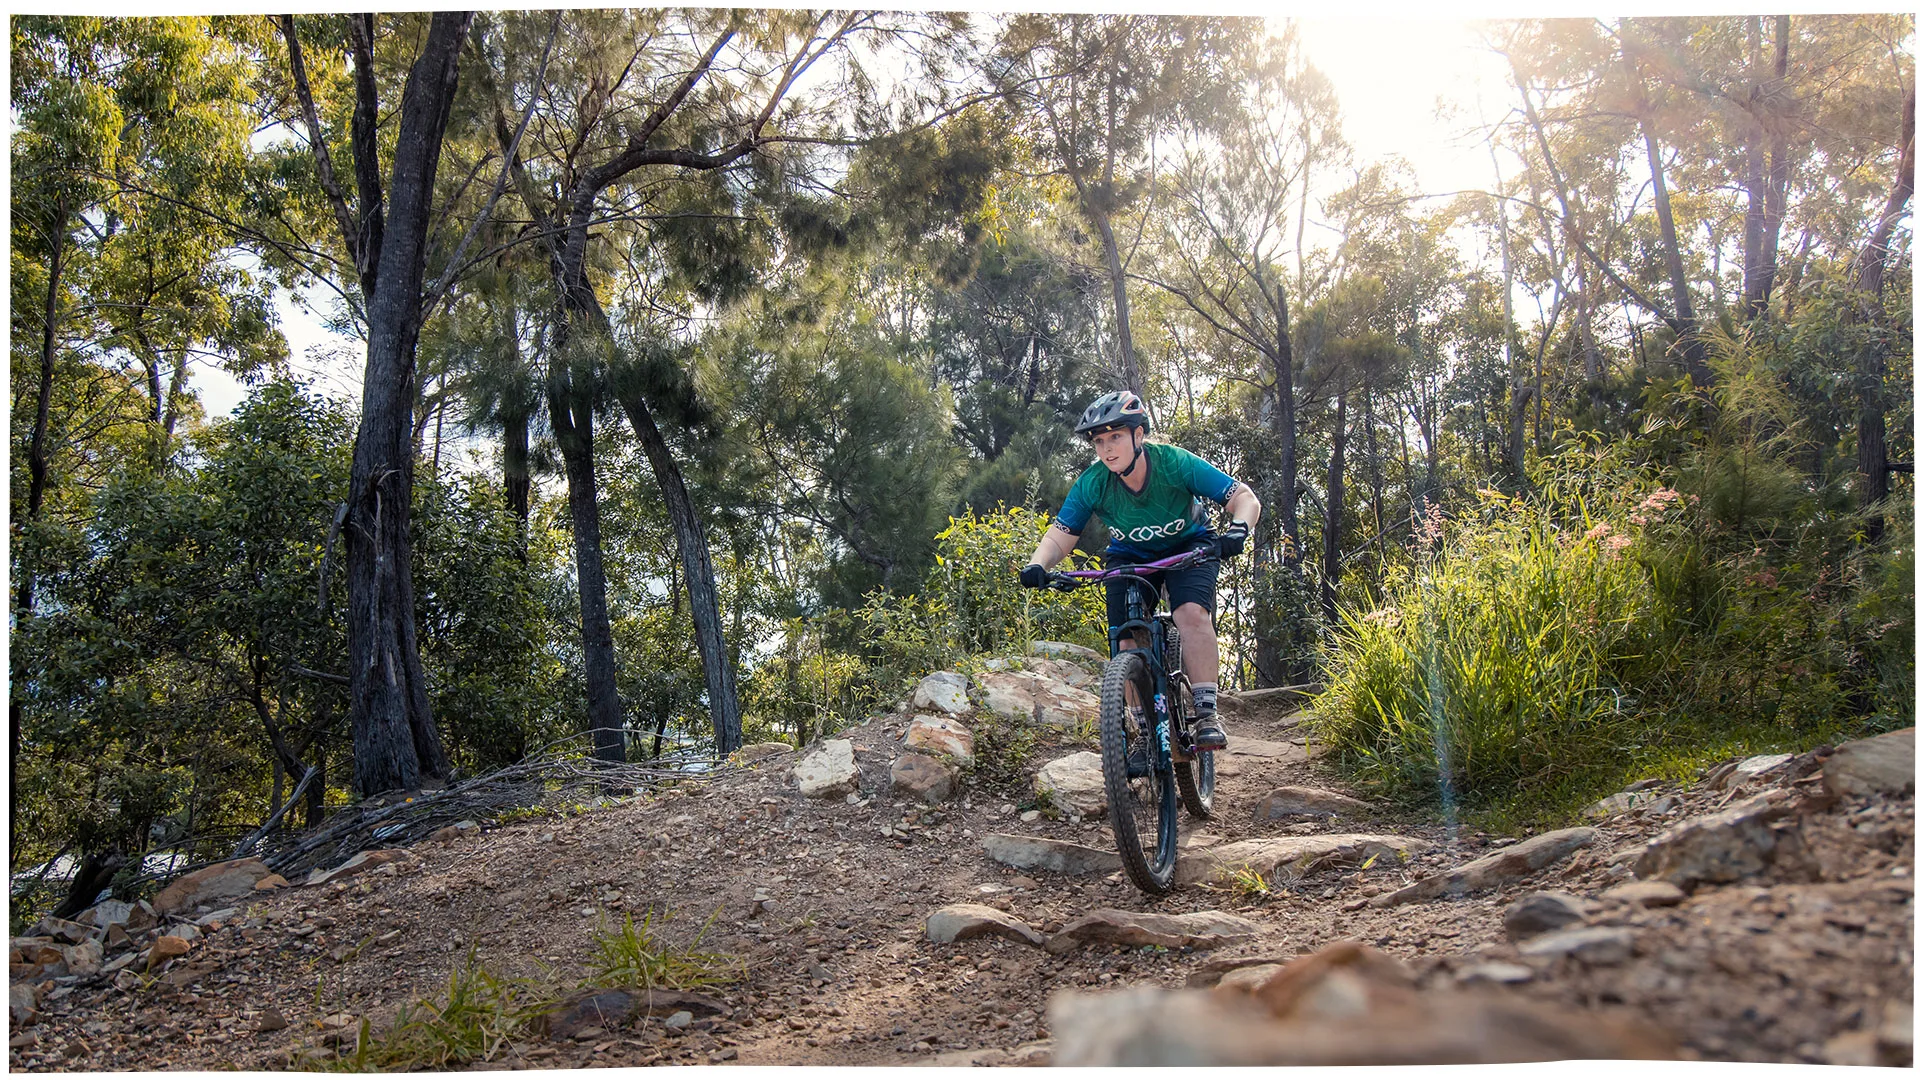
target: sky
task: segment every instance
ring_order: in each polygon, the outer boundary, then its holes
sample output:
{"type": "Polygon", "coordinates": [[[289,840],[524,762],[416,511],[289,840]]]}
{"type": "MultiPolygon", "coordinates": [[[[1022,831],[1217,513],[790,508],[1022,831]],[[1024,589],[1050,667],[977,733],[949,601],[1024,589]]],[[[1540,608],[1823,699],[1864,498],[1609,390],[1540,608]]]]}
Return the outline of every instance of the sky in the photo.
{"type": "MultiPolygon", "coordinates": [[[[1298,25],[1307,57],[1330,79],[1341,102],[1343,127],[1358,166],[1397,154],[1409,159],[1425,191],[1442,192],[1492,187],[1492,169],[1484,144],[1468,130],[1479,123],[1476,93],[1497,101],[1502,85],[1502,62],[1482,47],[1476,25],[1464,18],[1422,18],[1388,7],[1389,13],[1360,18],[1302,19],[1298,25]],[[1454,120],[1435,120],[1435,100],[1444,96],[1460,108],[1454,120]]],[[[362,347],[356,340],[330,333],[313,314],[282,293],[275,302],[295,373],[330,395],[358,400],[362,347]]],[[[246,388],[217,368],[202,366],[193,378],[209,417],[224,415],[245,398],[246,388]]],[[[308,299],[318,307],[327,304],[326,293],[316,290],[308,299]]]]}

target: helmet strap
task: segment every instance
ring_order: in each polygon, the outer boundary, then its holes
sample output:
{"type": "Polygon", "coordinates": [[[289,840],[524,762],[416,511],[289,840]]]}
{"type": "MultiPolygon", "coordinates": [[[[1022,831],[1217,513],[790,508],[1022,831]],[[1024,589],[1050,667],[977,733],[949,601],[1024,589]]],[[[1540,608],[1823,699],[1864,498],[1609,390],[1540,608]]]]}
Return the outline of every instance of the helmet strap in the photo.
{"type": "Polygon", "coordinates": [[[1144,452],[1143,440],[1138,437],[1139,429],[1133,428],[1136,435],[1134,442],[1134,457],[1127,467],[1118,474],[1123,479],[1128,476],[1138,467],[1144,452]]]}

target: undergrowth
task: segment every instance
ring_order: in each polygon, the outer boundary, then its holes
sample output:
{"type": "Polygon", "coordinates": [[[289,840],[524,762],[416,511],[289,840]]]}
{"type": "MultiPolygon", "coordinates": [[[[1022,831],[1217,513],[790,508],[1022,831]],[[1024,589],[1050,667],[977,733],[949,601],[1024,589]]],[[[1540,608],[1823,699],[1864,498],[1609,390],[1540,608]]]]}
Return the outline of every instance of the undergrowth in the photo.
{"type": "Polygon", "coordinates": [[[1859,544],[1860,521],[1829,495],[1787,482],[1778,448],[1747,446],[1743,456],[1720,450],[1693,455],[1670,487],[1627,465],[1617,451],[1577,451],[1544,467],[1528,499],[1486,491],[1454,520],[1430,523],[1416,539],[1414,557],[1387,577],[1372,602],[1344,611],[1314,725],[1350,778],[1372,795],[1504,832],[1565,822],[1586,803],[1643,776],[1686,780],[1703,764],[1751,753],[1792,750],[1912,723],[1912,528],[1895,509],[1887,538],[1877,546],[1859,544]]]}
{"type": "Polygon", "coordinates": [[[596,930],[586,978],[571,986],[549,974],[541,978],[514,978],[498,975],[480,963],[471,947],[462,965],[453,972],[443,995],[401,1007],[392,1025],[378,1031],[363,1017],[357,1030],[344,1037],[336,1057],[314,1050],[294,1062],[294,1068],[338,1072],[443,1070],[492,1061],[513,1043],[527,1036],[558,1004],[576,991],[621,988],[705,989],[735,982],[745,971],[737,957],[698,949],[712,918],[688,944],[672,943],[661,937],[653,912],[648,910],[637,925],[629,914],[621,924],[596,930]]]}

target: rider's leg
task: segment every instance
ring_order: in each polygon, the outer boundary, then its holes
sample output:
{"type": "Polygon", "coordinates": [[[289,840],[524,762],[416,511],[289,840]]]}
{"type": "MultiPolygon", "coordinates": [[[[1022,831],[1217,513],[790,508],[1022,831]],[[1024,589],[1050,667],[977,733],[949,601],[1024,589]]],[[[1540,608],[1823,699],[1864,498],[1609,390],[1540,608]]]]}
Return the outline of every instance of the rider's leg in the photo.
{"type": "Polygon", "coordinates": [[[1190,602],[1182,604],[1174,610],[1172,617],[1180,633],[1181,657],[1183,669],[1192,683],[1217,685],[1220,663],[1217,637],[1211,613],[1199,604],[1190,602]]]}

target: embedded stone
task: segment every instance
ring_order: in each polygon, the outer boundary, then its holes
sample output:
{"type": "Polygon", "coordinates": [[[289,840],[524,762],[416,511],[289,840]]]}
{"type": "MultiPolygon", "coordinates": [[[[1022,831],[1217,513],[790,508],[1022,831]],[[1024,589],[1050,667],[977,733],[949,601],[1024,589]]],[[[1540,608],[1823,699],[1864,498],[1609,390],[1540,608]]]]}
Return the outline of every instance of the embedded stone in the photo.
{"type": "Polygon", "coordinates": [[[971,706],[967,696],[969,682],[965,675],[949,671],[942,671],[927,676],[920,681],[912,698],[912,706],[918,708],[935,708],[947,713],[956,715],[967,712],[971,706]]]}
{"type": "Polygon", "coordinates": [[[1910,727],[1871,738],[1842,744],[1824,764],[1824,785],[1829,792],[1842,797],[1913,792],[1915,784],[1914,728],[1910,727]]]}
{"type": "Polygon", "coordinates": [[[1033,787],[1036,795],[1051,800],[1053,805],[1068,813],[1089,817],[1104,813],[1107,807],[1105,784],[1100,755],[1090,751],[1083,751],[1046,763],[1033,775],[1033,787]]]}
{"type": "Polygon", "coordinates": [[[1394,892],[1377,895],[1367,901],[1368,906],[1383,907],[1444,896],[1454,896],[1501,886],[1527,878],[1595,841],[1599,834],[1592,827],[1577,827],[1538,835],[1452,869],[1419,880],[1394,892]]]}
{"type": "Polygon", "coordinates": [[[974,761],[974,739],[971,731],[957,720],[931,715],[916,715],[907,730],[903,740],[906,746],[916,749],[945,754],[953,758],[955,762],[964,766],[974,761]]]}
{"type": "Polygon", "coordinates": [[[1553,931],[1533,938],[1518,946],[1522,956],[1546,958],[1571,956],[1596,966],[1623,963],[1632,956],[1635,935],[1632,930],[1622,927],[1578,927],[1553,931]]]}
{"type": "Polygon", "coordinates": [[[1685,892],[1670,882],[1654,880],[1628,882],[1609,889],[1602,893],[1602,898],[1621,901],[1648,908],[1672,906],[1681,903],[1686,897],[1685,892]]]}
{"type": "Polygon", "coordinates": [[[937,803],[949,800],[954,794],[957,787],[957,773],[952,767],[932,756],[916,752],[907,752],[900,755],[891,765],[890,774],[894,792],[929,803],[937,803]]]}
{"type": "Polygon", "coordinates": [[[1298,816],[1321,817],[1350,816],[1377,812],[1373,804],[1339,793],[1311,787],[1288,786],[1275,789],[1264,796],[1255,804],[1253,815],[1256,821],[1298,816]]]}
{"type": "Polygon", "coordinates": [[[1742,801],[1722,812],[1685,821],[1654,838],[1634,864],[1635,875],[1643,879],[1663,879],[1685,890],[1701,882],[1728,883],[1759,872],[1771,863],[1780,840],[1773,823],[1789,812],[1784,792],[1776,790],[1742,801]]]}
{"type": "Polygon", "coordinates": [[[1045,943],[1045,937],[1026,923],[1005,912],[984,905],[963,903],[946,906],[931,914],[926,921],[925,929],[928,940],[937,943],[950,943],[991,936],[1036,946],[1045,943]]]}
{"type": "Polygon", "coordinates": [[[1508,906],[1503,914],[1503,922],[1508,940],[1516,942],[1571,925],[1585,922],[1587,911],[1583,901],[1569,893],[1555,890],[1529,893],[1508,906]]]}
{"type": "Polygon", "coordinates": [[[163,915],[182,911],[205,902],[245,895],[252,892],[256,883],[273,872],[261,858],[245,858],[211,865],[192,872],[172,881],[153,898],[153,910],[163,915]]]}
{"type": "Polygon", "coordinates": [[[1056,679],[1032,671],[1001,671],[982,674],[978,681],[986,707],[998,715],[1019,723],[1032,723],[1072,731],[1097,721],[1099,704],[1097,696],[1056,679]]]}
{"type": "Polygon", "coordinates": [[[1405,862],[1407,856],[1427,850],[1431,843],[1421,839],[1389,834],[1323,834],[1243,840],[1191,850],[1183,849],[1175,870],[1177,883],[1226,882],[1243,872],[1254,872],[1270,883],[1296,880],[1319,869],[1348,869],[1397,866],[1405,862]]]}
{"type": "Polygon", "coordinates": [[[1115,909],[1098,909],[1069,922],[1046,943],[1049,952],[1064,952],[1081,943],[1098,942],[1130,946],[1158,946],[1170,948],[1213,948],[1253,940],[1261,930],[1260,924],[1242,917],[1218,911],[1206,911],[1175,915],[1169,914],[1128,912],[1115,909]]]}
{"type": "Polygon", "coordinates": [[[859,770],[853,754],[853,747],[850,740],[841,739],[825,741],[819,749],[800,759],[794,766],[794,778],[803,795],[819,798],[837,798],[855,789],[859,781],[859,770]]]}
{"type": "Polygon", "coordinates": [[[1123,867],[1118,852],[1047,838],[996,833],[987,835],[983,840],[983,847],[990,858],[1017,869],[1042,869],[1069,875],[1115,872],[1123,867]]]}

